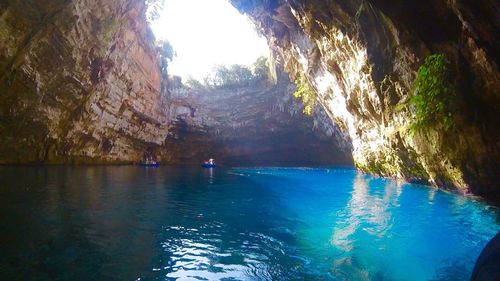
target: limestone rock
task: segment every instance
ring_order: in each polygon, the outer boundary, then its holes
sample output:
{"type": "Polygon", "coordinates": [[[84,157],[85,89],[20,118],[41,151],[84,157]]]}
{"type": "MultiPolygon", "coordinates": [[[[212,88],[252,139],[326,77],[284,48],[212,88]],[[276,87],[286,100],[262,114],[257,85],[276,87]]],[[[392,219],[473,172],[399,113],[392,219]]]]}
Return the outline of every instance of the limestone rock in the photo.
{"type": "Polygon", "coordinates": [[[232,0],[233,5],[251,18],[267,38],[276,57],[293,79],[305,75],[318,94],[318,101],[331,119],[351,137],[353,148],[353,156],[356,166],[362,170],[386,176],[399,177],[412,181],[427,182],[463,193],[471,192],[492,196],[499,193],[498,185],[499,165],[499,121],[498,115],[500,80],[498,68],[498,55],[499,5],[497,1],[412,1],[353,0],[347,1],[323,1],[319,0],[297,1],[276,0],[264,1],[232,0]],[[426,57],[435,53],[444,54],[450,62],[453,79],[453,100],[455,131],[446,131],[440,123],[413,134],[408,130],[416,114],[409,100],[418,69],[426,57]]]}
{"type": "Polygon", "coordinates": [[[352,164],[350,140],[328,118],[322,109],[318,108],[313,116],[305,116],[302,112],[303,105],[291,95],[296,87],[286,77],[282,77],[276,85],[265,82],[249,86],[227,87],[212,89],[187,89],[183,88],[170,90],[172,95],[170,111],[172,123],[172,129],[165,142],[165,157],[172,163],[198,164],[202,159],[215,158],[218,163],[230,165],[286,165],[315,165],[352,164]]]}
{"type": "Polygon", "coordinates": [[[315,130],[311,121],[294,111],[294,117],[283,111],[292,105],[289,84],[192,94],[171,98],[168,88],[177,86],[161,70],[161,58],[145,16],[146,6],[145,1],[125,0],[101,1],[83,0],[47,1],[20,1],[0,2],[0,164],[24,163],[128,163],[141,160],[145,154],[155,154],[161,162],[176,164],[183,163],[200,163],[209,151],[222,162],[233,163],[288,164],[292,163],[313,164],[350,163],[350,145],[341,137],[337,138],[345,143],[337,144],[335,138],[326,138],[321,134],[340,134],[334,125],[319,112],[315,130]]]}
{"type": "Polygon", "coordinates": [[[168,131],[166,93],[161,90],[161,72],[159,66],[159,59],[152,35],[144,16],[145,5],[140,1],[117,0],[104,2],[85,0],[69,1],[51,1],[51,5],[29,1],[15,1],[1,9],[0,24],[0,70],[2,74],[0,82],[0,162],[11,163],[47,162],[51,163],[106,162],[121,162],[141,159],[143,151],[149,143],[161,145],[168,131]]]}

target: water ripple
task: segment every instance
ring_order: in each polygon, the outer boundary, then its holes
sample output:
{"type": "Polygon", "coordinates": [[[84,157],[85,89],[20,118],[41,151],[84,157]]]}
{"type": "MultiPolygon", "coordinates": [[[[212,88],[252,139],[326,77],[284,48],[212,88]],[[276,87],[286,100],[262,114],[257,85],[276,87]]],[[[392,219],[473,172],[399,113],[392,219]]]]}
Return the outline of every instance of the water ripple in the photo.
{"type": "Polygon", "coordinates": [[[132,167],[0,167],[0,217],[2,224],[0,235],[0,269],[4,280],[402,280],[468,280],[475,260],[484,246],[500,229],[498,208],[486,205],[480,199],[463,197],[431,188],[368,176],[349,168],[260,168],[216,169],[210,173],[198,168],[172,167],[145,169],[132,167]]]}

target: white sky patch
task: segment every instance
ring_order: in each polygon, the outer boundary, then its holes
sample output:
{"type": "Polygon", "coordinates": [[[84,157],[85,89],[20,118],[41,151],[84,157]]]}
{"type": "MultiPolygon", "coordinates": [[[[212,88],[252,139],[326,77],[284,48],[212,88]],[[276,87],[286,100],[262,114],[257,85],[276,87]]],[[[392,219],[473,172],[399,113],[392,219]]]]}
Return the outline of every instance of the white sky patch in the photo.
{"type": "Polygon", "coordinates": [[[253,23],[245,16],[241,14],[226,0],[165,0],[165,7],[160,16],[151,26],[158,40],[167,39],[173,47],[176,55],[169,66],[169,73],[181,76],[185,79],[190,75],[200,80],[210,72],[215,65],[221,64],[230,65],[235,64],[250,65],[260,56],[268,56],[269,50],[266,39],[256,33],[253,23]]]}

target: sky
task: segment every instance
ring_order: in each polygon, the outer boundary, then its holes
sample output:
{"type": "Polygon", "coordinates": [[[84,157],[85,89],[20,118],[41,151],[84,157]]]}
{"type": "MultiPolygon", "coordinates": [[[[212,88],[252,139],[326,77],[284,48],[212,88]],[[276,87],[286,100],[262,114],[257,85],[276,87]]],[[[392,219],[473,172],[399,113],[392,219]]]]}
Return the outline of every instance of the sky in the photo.
{"type": "Polygon", "coordinates": [[[201,81],[212,69],[215,65],[222,64],[228,65],[237,64],[250,65],[260,56],[268,56],[269,50],[266,39],[262,36],[258,35],[252,23],[245,15],[241,14],[226,0],[165,0],[164,8],[159,17],[151,26],[158,40],[168,40],[173,47],[176,54],[168,69],[170,74],[182,76],[185,80],[189,75],[201,81]]]}

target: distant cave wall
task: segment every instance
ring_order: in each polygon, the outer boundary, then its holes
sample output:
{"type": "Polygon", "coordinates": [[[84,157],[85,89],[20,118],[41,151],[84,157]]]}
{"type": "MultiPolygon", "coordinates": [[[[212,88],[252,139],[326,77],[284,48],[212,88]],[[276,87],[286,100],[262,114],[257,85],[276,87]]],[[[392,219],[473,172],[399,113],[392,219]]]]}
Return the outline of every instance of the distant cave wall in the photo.
{"type": "Polygon", "coordinates": [[[204,158],[216,156],[220,163],[250,165],[351,163],[349,142],[344,140],[323,112],[315,118],[305,118],[300,112],[300,105],[291,99],[291,85],[261,85],[255,88],[238,89],[191,95],[187,97],[171,97],[167,87],[176,87],[162,71],[160,54],[146,20],[146,1],[126,0],[100,1],[85,0],[53,1],[0,1],[0,164],[53,163],[127,163],[139,161],[145,156],[151,156],[165,163],[178,164],[182,163],[197,164],[204,158]]]}
{"type": "Polygon", "coordinates": [[[0,163],[84,163],[136,161],[141,159],[144,150],[149,146],[161,145],[168,132],[167,94],[161,91],[162,74],[159,67],[159,55],[154,43],[154,38],[146,22],[144,1],[126,0],[102,1],[79,0],[65,1],[2,1],[0,11],[0,163]]]}
{"type": "Polygon", "coordinates": [[[342,134],[319,107],[312,117],[305,116],[302,112],[302,104],[291,96],[296,87],[285,77],[281,77],[277,84],[263,83],[248,86],[224,87],[213,89],[172,89],[171,117],[173,121],[172,129],[165,143],[165,160],[175,163],[198,164],[202,159],[215,158],[218,163],[231,166],[270,165],[288,166],[295,165],[328,165],[337,164],[352,165],[350,138],[342,134]]]}
{"type": "Polygon", "coordinates": [[[352,138],[354,163],[362,170],[386,176],[401,177],[411,181],[424,181],[464,193],[471,192],[488,196],[499,193],[498,183],[499,167],[499,123],[500,75],[498,69],[500,10],[498,1],[491,0],[469,1],[452,0],[412,1],[358,0],[342,1],[230,0],[242,12],[248,14],[265,35],[276,57],[294,80],[303,74],[318,94],[318,101],[331,119],[352,138]],[[426,128],[416,131],[410,129],[415,117],[415,107],[409,102],[418,68],[430,54],[443,54],[449,62],[449,72],[452,77],[452,101],[454,130],[446,130],[440,120],[426,128]]]}

